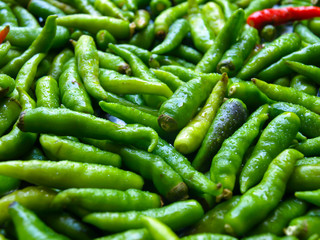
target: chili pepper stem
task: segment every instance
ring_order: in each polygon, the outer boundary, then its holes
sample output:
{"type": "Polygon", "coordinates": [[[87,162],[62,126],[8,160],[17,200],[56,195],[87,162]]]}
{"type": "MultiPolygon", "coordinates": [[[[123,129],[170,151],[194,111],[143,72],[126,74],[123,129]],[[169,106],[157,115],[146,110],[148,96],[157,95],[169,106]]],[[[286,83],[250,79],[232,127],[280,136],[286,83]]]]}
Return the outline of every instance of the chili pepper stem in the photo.
{"type": "Polygon", "coordinates": [[[285,227],[284,231],[287,236],[298,236],[301,231],[301,228],[297,226],[290,226],[286,228],[285,227]]]}

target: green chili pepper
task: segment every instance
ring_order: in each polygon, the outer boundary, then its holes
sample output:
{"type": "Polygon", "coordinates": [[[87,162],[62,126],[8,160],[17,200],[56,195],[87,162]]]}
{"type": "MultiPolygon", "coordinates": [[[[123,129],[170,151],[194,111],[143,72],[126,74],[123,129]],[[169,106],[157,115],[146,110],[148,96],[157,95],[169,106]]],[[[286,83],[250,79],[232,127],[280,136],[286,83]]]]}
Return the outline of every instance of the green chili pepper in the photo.
{"type": "Polygon", "coordinates": [[[319,85],[320,81],[318,78],[320,77],[320,70],[318,67],[311,65],[306,65],[302,63],[291,61],[285,61],[288,67],[299,74],[306,76],[309,79],[313,82],[319,85]]]}
{"type": "Polygon", "coordinates": [[[300,47],[301,41],[299,37],[296,33],[288,33],[281,36],[272,42],[267,45],[258,53],[254,56],[250,58],[237,75],[238,78],[243,79],[249,79],[255,75],[268,66],[282,58],[284,56],[298,50],[300,47]]]}
{"type": "MultiPolygon", "coordinates": [[[[152,46],[154,39],[155,36],[154,31],[154,23],[149,22],[149,24],[142,30],[138,32],[130,39],[129,44],[131,44],[141,48],[148,49],[152,46]]],[[[122,45],[119,46],[123,47],[122,45]]],[[[128,48],[127,50],[129,50],[128,48]]]]}
{"type": "MultiPolygon", "coordinates": [[[[156,79],[147,66],[143,63],[141,59],[131,52],[125,49],[112,44],[109,44],[109,48],[113,51],[118,55],[128,62],[131,67],[134,76],[150,82],[160,82],[160,80],[156,79]]],[[[166,98],[159,96],[153,96],[147,95],[143,97],[145,98],[144,99],[149,106],[158,108],[165,100],[166,98]]]]}
{"type": "Polygon", "coordinates": [[[53,60],[52,64],[48,73],[48,74],[56,80],[58,81],[60,76],[62,73],[62,69],[65,63],[66,63],[74,56],[73,51],[72,52],[69,48],[65,48],[58,54],[57,54],[53,60]]]}
{"type": "Polygon", "coordinates": [[[242,193],[246,192],[250,188],[258,183],[263,177],[269,165],[274,158],[280,153],[284,150],[289,147],[292,141],[298,133],[300,125],[300,118],[294,113],[286,112],[279,115],[271,121],[263,131],[250,157],[247,161],[241,172],[240,177],[240,189],[242,193]]]}
{"type": "Polygon", "coordinates": [[[171,7],[172,5],[171,1],[167,0],[151,0],[149,5],[151,10],[151,12],[153,16],[157,16],[162,12],[167,9],[171,7]]]}
{"type": "Polygon", "coordinates": [[[100,68],[104,68],[116,71],[124,74],[131,75],[131,69],[130,65],[125,62],[121,57],[114,55],[110,53],[106,53],[101,51],[98,51],[99,59],[99,66],[100,68]]]}
{"type": "MultiPolygon", "coordinates": [[[[77,12],[77,9],[74,8],[66,3],[55,0],[44,0],[47,2],[63,11],[66,14],[73,14],[77,12]]],[[[69,1],[64,1],[67,2],[69,1]]]]}
{"type": "Polygon", "coordinates": [[[150,240],[151,238],[151,236],[148,230],[144,228],[140,228],[142,229],[134,229],[130,230],[115,234],[113,234],[103,237],[94,239],[97,240],[119,240],[123,239],[130,240],[137,240],[135,239],[144,240],[150,240]]]}
{"type": "Polygon", "coordinates": [[[67,213],[63,212],[57,212],[53,213],[48,213],[42,214],[39,216],[41,220],[53,230],[58,233],[64,235],[73,239],[90,240],[99,235],[99,231],[96,230],[86,224],[85,224],[71,215],[67,213]]]}
{"type": "Polygon", "coordinates": [[[187,233],[191,235],[199,233],[216,233],[223,234],[225,233],[224,228],[224,218],[227,212],[231,209],[239,202],[240,198],[240,196],[235,196],[230,199],[224,202],[219,204],[209,211],[194,225],[191,228],[187,233]]]}
{"type": "Polygon", "coordinates": [[[196,78],[180,86],[170,98],[161,105],[159,112],[159,116],[158,121],[161,128],[168,132],[172,132],[181,129],[186,126],[189,121],[190,121],[197,111],[198,108],[205,99],[209,96],[211,91],[213,87],[217,81],[212,78],[211,81],[205,81],[200,78],[196,78]]]}
{"type": "Polygon", "coordinates": [[[230,137],[224,141],[220,149],[217,154],[213,158],[210,171],[211,175],[211,180],[216,183],[221,183],[225,191],[227,189],[233,191],[236,180],[236,176],[240,169],[242,162],[243,157],[248,148],[259,134],[261,128],[265,122],[268,118],[268,114],[262,113],[257,116],[250,119],[244,124],[230,137]]]}
{"type": "Polygon", "coordinates": [[[155,47],[152,51],[152,53],[161,54],[167,53],[175,48],[181,43],[183,39],[189,31],[190,27],[187,20],[183,19],[178,19],[171,25],[167,35],[162,43],[161,43],[155,47]]]}
{"type": "Polygon", "coordinates": [[[311,82],[308,78],[302,75],[298,75],[294,77],[293,77],[290,83],[290,87],[294,88],[298,90],[314,96],[316,95],[318,90],[317,91],[317,86],[316,84],[311,82]]]}
{"type": "Polygon", "coordinates": [[[121,119],[127,123],[138,123],[148,127],[150,127],[156,131],[160,136],[167,137],[168,135],[158,124],[157,117],[134,108],[119,104],[115,103],[109,103],[101,101],[99,105],[102,109],[104,111],[116,117],[121,119]]]}
{"type": "Polygon", "coordinates": [[[263,220],[269,213],[273,209],[278,205],[284,194],[287,182],[294,169],[295,161],[304,157],[301,153],[293,149],[288,149],[279,154],[270,164],[261,182],[257,185],[241,196],[239,203],[226,214],[225,219],[225,230],[229,233],[239,236],[246,234],[256,223],[263,220]],[[256,214],[258,210],[260,214],[256,214]]]}
{"type": "Polygon", "coordinates": [[[68,240],[68,238],[55,232],[41,221],[37,216],[37,215],[30,210],[21,205],[17,202],[15,202],[10,205],[9,210],[10,215],[12,219],[19,239],[23,240],[32,239],[51,239],[68,240]]]}
{"type": "Polygon", "coordinates": [[[217,196],[222,192],[221,185],[216,185],[211,181],[203,174],[195,170],[191,165],[188,159],[182,155],[171,145],[165,141],[163,139],[159,138],[158,144],[152,153],[161,157],[179,174],[190,189],[196,192],[201,193],[206,193],[213,196],[217,196]]]}
{"type": "Polygon", "coordinates": [[[214,34],[212,31],[210,32],[205,23],[204,19],[203,19],[199,9],[198,4],[196,0],[188,0],[188,21],[190,26],[191,36],[194,44],[196,48],[197,49],[202,52],[206,52],[211,46],[213,43],[214,34]]]}
{"type": "Polygon", "coordinates": [[[201,60],[202,56],[202,54],[196,50],[192,48],[182,44],[180,44],[180,45],[169,53],[169,54],[190,62],[196,64],[201,60]]]}
{"type": "Polygon", "coordinates": [[[106,30],[104,29],[99,31],[98,31],[95,37],[96,42],[99,48],[103,50],[104,52],[107,48],[109,43],[116,43],[116,42],[115,38],[106,30]]]}
{"type": "Polygon", "coordinates": [[[320,200],[319,202],[320,196],[320,190],[316,190],[314,191],[309,191],[299,192],[295,192],[295,196],[300,199],[311,203],[317,206],[320,206],[320,200]]]}
{"type": "Polygon", "coordinates": [[[14,49],[9,49],[8,53],[0,59],[0,67],[2,67],[13,59],[21,55],[23,51],[14,49]]]}
{"type": "Polygon", "coordinates": [[[9,76],[5,74],[0,74],[0,98],[2,98],[6,96],[8,96],[14,91],[16,84],[14,79],[9,76]]]}
{"type": "Polygon", "coordinates": [[[156,78],[160,80],[162,82],[166,84],[172,91],[176,91],[180,86],[184,84],[184,82],[182,81],[177,77],[173,74],[169,72],[158,69],[151,69],[151,71],[155,74],[156,78]]]}
{"type": "Polygon", "coordinates": [[[43,0],[31,0],[28,5],[28,11],[35,16],[40,17],[44,19],[51,15],[64,16],[65,16],[65,13],[63,11],[47,2],[43,0]]]}
{"type": "Polygon", "coordinates": [[[0,175],[0,196],[2,196],[8,194],[8,193],[13,191],[17,189],[19,189],[18,188],[20,184],[20,180],[15,178],[8,177],[0,175]]]}
{"type": "Polygon", "coordinates": [[[68,161],[59,161],[59,162],[35,160],[23,161],[16,160],[16,161],[0,162],[0,174],[7,176],[15,177],[39,185],[45,185],[49,187],[60,188],[106,188],[124,190],[131,188],[141,189],[143,185],[143,179],[137,174],[119,169],[115,167],[97,164],[84,163],[80,163],[68,161]],[[60,173],[53,178],[50,176],[57,171],[60,173]]]}
{"type": "Polygon", "coordinates": [[[9,51],[11,47],[11,45],[9,41],[7,41],[1,44],[0,45],[0,57],[4,57],[9,51]]]}
{"type": "Polygon", "coordinates": [[[213,2],[208,2],[202,7],[201,12],[202,15],[209,31],[213,33],[213,35],[218,35],[219,33],[222,29],[225,24],[225,18],[221,8],[220,7],[217,3],[213,2]]]}
{"type": "Polygon", "coordinates": [[[4,2],[0,2],[0,9],[1,13],[0,20],[0,25],[9,25],[11,27],[16,27],[18,26],[18,22],[12,11],[9,6],[9,5],[4,2]]]}
{"type": "Polygon", "coordinates": [[[234,3],[230,2],[227,0],[217,0],[215,1],[219,4],[223,11],[225,18],[225,19],[229,19],[232,16],[233,12],[237,10],[238,8],[234,3]]]}
{"type": "Polygon", "coordinates": [[[135,14],[134,20],[133,22],[135,23],[136,27],[136,29],[140,30],[146,28],[150,20],[150,16],[149,12],[143,9],[139,9],[135,14]]]}
{"type": "Polygon", "coordinates": [[[260,106],[264,104],[271,104],[275,102],[269,98],[262,92],[253,84],[250,82],[244,81],[240,81],[242,82],[236,82],[232,84],[228,87],[228,97],[237,98],[238,98],[243,101],[250,110],[253,110],[260,106]]]}
{"type": "Polygon", "coordinates": [[[1,72],[2,72],[11,76],[16,76],[16,75],[20,69],[24,64],[27,61],[34,55],[38,53],[45,53],[49,50],[52,45],[53,39],[55,35],[56,31],[56,25],[55,21],[57,16],[52,15],[48,17],[45,25],[38,36],[24,53],[8,62],[3,68],[2,66],[1,72]]]}
{"type": "Polygon", "coordinates": [[[53,206],[62,207],[64,208],[70,205],[75,205],[86,209],[93,212],[95,211],[100,212],[106,211],[117,212],[124,212],[134,210],[146,210],[152,208],[157,208],[161,207],[161,200],[159,195],[152,193],[135,189],[131,189],[124,191],[117,190],[111,189],[107,189],[71,188],[61,192],[55,197],[53,202],[53,206]]]}
{"type": "Polygon", "coordinates": [[[157,146],[158,135],[153,129],[134,125],[121,126],[113,123],[107,120],[83,113],[81,113],[66,109],[51,109],[42,107],[27,111],[22,114],[18,123],[19,128],[25,131],[48,133],[59,135],[67,135],[79,137],[89,137],[99,139],[109,139],[125,143],[134,144],[139,144],[138,141],[147,141],[147,148],[150,152],[157,146]]]}
{"type": "Polygon", "coordinates": [[[232,45],[230,49],[225,52],[217,66],[217,72],[221,72],[221,73],[225,72],[227,73],[229,77],[235,76],[238,71],[240,70],[244,63],[247,58],[253,49],[259,38],[258,33],[258,32],[255,28],[247,26],[244,30],[241,35],[239,39],[236,43],[232,45]]]}
{"type": "Polygon", "coordinates": [[[307,43],[311,44],[320,43],[320,38],[313,33],[308,27],[300,23],[298,23],[294,25],[294,32],[295,32],[300,36],[301,40],[307,43]]]}
{"type": "Polygon", "coordinates": [[[62,139],[56,136],[52,136],[44,134],[42,134],[39,140],[42,148],[50,160],[68,160],[78,162],[94,163],[98,164],[109,165],[117,167],[121,167],[121,157],[117,154],[101,150],[97,148],[90,145],[85,144],[66,139],[62,139]]]}
{"type": "Polygon", "coordinates": [[[100,228],[100,229],[107,230],[111,232],[117,232],[126,230],[130,229],[134,229],[143,227],[142,216],[146,216],[155,218],[167,225],[174,230],[178,230],[184,227],[188,227],[202,217],[204,213],[202,207],[197,201],[193,200],[186,201],[181,201],[170,204],[161,208],[152,209],[141,211],[130,211],[122,213],[115,212],[93,213],[88,215],[83,218],[83,221],[94,225],[100,228]]]}
{"type": "Polygon", "coordinates": [[[227,75],[223,74],[219,82],[215,86],[206,102],[198,114],[180,131],[176,138],[174,143],[174,147],[180,152],[184,154],[188,154],[197,150],[200,146],[219,108],[222,103],[227,89],[228,79],[227,75]]]}
{"type": "Polygon", "coordinates": [[[105,16],[108,16],[122,19],[126,19],[123,15],[121,9],[119,9],[116,5],[116,4],[111,1],[107,0],[95,0],[94,3],[94,7],[105,16]]]}
{"type": "Polygon", "coordinates": [[[320,156],[319,148],[320,144],[320,137],[316,137],[316,138],[307,139],[305,142],[299,143],[295,146],[295,150],[296,149],[301,152],[306,156],[320,156]]]}
{"type": "Polygon", "coordinates": [[[36,87],[35,92],[37,99],[37,107],[60,108],[59,107],[60,105],[59,90],[57,81],[50,76],[45,76],[36,81],[36,87]]]}
{"type": "Polygon", "coordinates": [[[38,212],[50,211],[55,210],[51,205],[52,202],[56,194],[57,193],[48,188],[36,186],[30,186],[23,189],[15,191],[5,196],[0,199],[0,223],[2,224],[6,221],[10,219],[8,209],[9,205],[15,201],[32,210],[38,212]]]}
{"type": "Polygon", "coordinates": [[[244,13],[242,9],[239,9],[230,17],[222,29],[217,36],[215,40],[213,45],[208,49],[202,59],[197,65],[195,70],[198,72],[208,73],[210,72],[214,72],[216,68],[218,63],[226,50],[230,48],[230,47],[236,40],[244,23],[244,13]]]}
{"type": "Polygon", "coordinates": [[[301,49],[281,58],[281,59],[269,66],[262,70],[257,76],[259,78],[265,80],[263,81],[271,82],[277,79],[278,78],[283,77],[293,72],[285,63],[285,61],[295,61],[307,64],[312,64],[319,56],[320,45],[318,42],[317,44],[313,44],[301,49]]]}
{"type": "Polygon", "coordinates": [[[78,28],[89,32],[95,34],[100,30],[105,29],[113,35],[117,39],[128,39],[131,33],[130,26],[128,21],[114,18],[105,16],[94,16],[87,14],[72,14],[74,15],[69,15],[57,18],[57,24],[61,26],[73,28],[78,28]]]}
{"type": "Polygon", "coordinates": [[[280,86],[279,85],[269,84],[263,81],[257,79],[253,79],[252,82],[265,94],[271,99],[277,101],[282,101],[291,103],[298,104],[318,114],[320,114],[320,100],[318,97],[310,95],[292,88],[280,86]]]}
{"type": "Polygon", "coordinates": [[[101,86],[106,90],[118,94],[146,94],[157,95],[167,97],[171,97],[173,93],[167,85],[163,83],[157,82],[150,82],[137,78],[130,77],[116,72],[111,70],[100,69],[99,75],[99,79],[101,86]],[[119,86],[123,86],[120,89],[119,86]]]}
{"type": "Polygon", "coordinates": [[[143,225],[147,228],[153,238],[153,239],[162,240],[176,240],[180,239],[169,227],[157,219],[152,217],[143,216],[141,217],[143,225]]]}
{"type": "MultiPolygon", "coordinates": [[[[33,146],[37,138],[37,134],[33,133],[22,132],[18,127],[16,122],[10,132],[0,138],[0,159],[2,160],[15,159],[23,155],[30,150],[33,146]],[[16,150],[19,149],[19,151],[16,150]]],[[[19,101],[22,107],[22,110],[27,110],[31,109],[35,107],[35,103],[33,99],[22,89],[18,88],[19,94],[20,96],[19,101]]]]}
{"type": "Polygon", "coordinates": [[[319,227],[320,221],[320,217],[316,216],[303,216],[294,219],[290,222],[289,226],[285,229],[284,230],[285,234],[289,236],[295,236],[302,240],[306,240],[313,235],[316,234],[320,235],[319,227]]]}
{"type": "Polygon", "coordinates": [[[75,8],[76,7],[79,11],[80,12],[88,14],[95,16],[99,16],[102,14],[94,8],[93,4],[90,3],[90,0],[75,0],[70,2],[74,3],[73,4],[75,8]]]}
{"type": "Polygon", "coordinates": [[[19,87],[24,90],[27,91],[29,90],[35,78],[38,66],[43,59],[45,58],[46,54],[42,53],[37,53],[39,54],[36,54],[27,61],[22,67],[19,71],[16,78],[16,87],[19,87]]]}
{"type": "Polygon", "coordinates": [[[211,160],[220,148],[224,140],[231,136],[247,119],[247,109],[245,105],[241,100],[234,98],[235,99],[230,99],[223,103],[219,109],[211,125],[207,132],[199,150],[192,163],[193,167],[198,170],[208,170],[211,164],[211,160]]]}
{"type": "MultiPolygon", "coordinates": [[[[39,28],[21,27],[12,27],[9,32],[6,38],[11,44],[20,48],[27,49],[32,43],[40,34],[42,30],[42,28],[38,27],[39,28]]],[[[54,49],[58,49],[62,47],[66,44],[69,39],[70,35],[69,30],[63,27],[58,26],[56,32],[56,33],[52,39],[52,48],[54,49]]]]}
{"type": "Polygon", "coordinates": [[[206,81],[211,81],[209,80],[213,78],[217,79],[217,82],[220,79],[221,75],[216,73],[199,73],[181,66],[162,66],[161,69],[169,72],[177,76],[181,80],[185,82],[187,82],[192,79],[198,77],[199,77],[206,81]]]}
{"type": "Polygon", "coordinates": [[[63,72],[59,78],[59,87],[61,99],[61,102],[65,107],[75,111],[87,113],[92,114],[94,112],[92,107],[90,98],[84,87],[77,70],[75,59],[74,58],[69,62],[68,62],[66,66],[61,70],[59,70],[63,72]]]}
{"type": "Polygon", "coordinates": [[[6,98],[2,100],[1,99],[0,114],[0,136],[2,136],[14,123],[18,118],[21,111],[21,107],[17,100],[16,100],[12,98],[6,98]]]}
{"type": "Polygon", "coordinates": [[[283,234],[283,229],[288,225],[291,220],[297,217],[299,217],[305,214],[307,210],[307,203],[294,198],[290,198],[279,203],[279,205],[271,212],[270,213],[266,219],[257,226],[255,228],[253,231],[254,234],[260,234],[268,232],[279,236],[283,234]]]}
{"type": "Polygon", "coordinates": [[[293,173],[288,182],[288,192],[305,191],[311,191],[316,190],[320,188],[320,182],[317,176],[319,176],[320,170],[320,165],[318,161],[314,161],[309,164],[308,163],[300,164],[298,161],[293,173]]]}
{"type": "Polygon", "coordinates": [[[17,5],[12,8],[12,10],[14,14],[18,21],[19,26],[22,27],[36,28],[40,27],[40,25],[36,19],[29,11],[22,7],[17,5]]]}
{"type": "Polygon", "coordinates": [[[159,38],[164,39],[167,34],[170,26],[178,19],[188,13],[188,4],[189,3],[185,2],[169,8],[160,13],[156,18],[154,23],[155,25],[155,35],[159,38]]]}

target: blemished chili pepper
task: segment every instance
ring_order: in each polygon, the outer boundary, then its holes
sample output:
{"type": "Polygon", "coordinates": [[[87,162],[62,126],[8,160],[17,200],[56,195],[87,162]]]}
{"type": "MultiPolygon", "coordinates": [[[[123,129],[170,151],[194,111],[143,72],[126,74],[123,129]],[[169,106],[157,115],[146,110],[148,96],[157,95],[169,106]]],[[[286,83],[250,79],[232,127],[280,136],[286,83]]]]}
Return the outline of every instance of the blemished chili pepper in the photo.
{"type": "Polygon", "coordinates": [[[320,16],[320,9],[319,7],[311,6],[304,6],[300,7],[288,7],[273,9],[266,9],[252,13],[247,19],[247,23],[251,26],[252,26],[258,29],[262,28],[264,25],[269,24],[280,25],[291,21],[308,19],[320,16]]]}
{"type": "Polygon", "coordinates": [[[39,186],[30,186],[23,189],[17,190],[5,196],[0,199],[0,223],[2,224],[10,218],[8,211],[8,207],[12,202],[16,201],[20,203],[26,207],[37,212],[41,212],[50,211],[54,209],[51,204],[53,200],[57,193],[51,189],[45,187],[39,186]]]}
{"type": "Polygon", "coordinates": [[[35,239],[51,239],[68,240],[68,238],[55,232],[41,221],[35,213],[23,206],[17,202],[13,202],[9,207],[9,213],[12,219],[18,236],[20,240],[35,239]]]}
{"type": "Polygon", "coordinates": [[[316,239],[320,236],[320,231],[319,227],[320,223],[320,217],[318,216],[303,216],[296,218],[291,221],[290,222],[288,227],[284,229],[285,234],[289,236],[295,236],[302,240],[307,240],[308,238],[309,240],[312,235],[317,234],[318,236],[316,239]]]}
{"type": "Polygon", "coordinates": [[[181,201],[170,204],[165,206],[161,208],[150,209],[142,211],[114,212],[91,213],[83,218],[83,221],[95,225],[101,229],[106,230],[112,232],[117,232],[126,230],[130,229],[134,229],[143,227],[142,219],[141,216],[153,217],[161,221],[168,226],[174,230],[178,230],[191,225],[197,221],[203,216],[204,212],[201,206],[197,201],[193,200],[189,200],[185,201],[181,201]]]}
{"type": "Polygon", "coordinates": [[[293,173],[295,162],[299,159],[303,158],[303,154],[293,149],[287,149],[282,152],[274,159],[273,159],[260,183],[241,196],[239,203],[226,214],[225,219],[225,230],[229,233],[239,236],[246,234],[256,223],[263,220],[279,203],[285,192],[287,183],[291,174],[293,173]],[[256,214],[258,210],[260,214],[256,214]],[[262,191],[265,194],[261,194],[262,191]]]}
{"type": "Polygon", "coordinates": [[[273,159],[284,150],[289,147],[292,141],[298,133],[300,126],[300,119],[295,113],[286,112],[279,115],[271,121],[263,131],[250,157],[247,161],[241,172],[240,177],[240,191],[243,193],[253,186],[260,182],[273,159]]]}
{"type": "Polygon", "coordinates": [[[10,30],[10,26],[8,25],[4,27],[0,32],[0,44],[4,41],[10,30]]]}
{"type": "Polygon", "coordinates": [[[263,125],[268,118],[268,114],[262,113],[257,116],[250,119],[244,124],[230,137],[224,141],[220,149],[213,159],[211,165],[210,172],[211,176],[211,180],[216,183],[221,183],[225,191],[227,189],[232,192],[236,181],[237,174],[241,166],[243,159],[245,153],[257,136],[258,136],[263,125]]]}
{"type": "Polygon", "coordinates": [[[211,164],[211,160],[220,148],[224,140],[231,136],[247,119],[247,109],[244,103],[240,100],[235,98],[231,98],[222,104],[217,113],[206,134],[199,150],[192,163],[193,167],[198,170],[208,170],[211,164]]]}

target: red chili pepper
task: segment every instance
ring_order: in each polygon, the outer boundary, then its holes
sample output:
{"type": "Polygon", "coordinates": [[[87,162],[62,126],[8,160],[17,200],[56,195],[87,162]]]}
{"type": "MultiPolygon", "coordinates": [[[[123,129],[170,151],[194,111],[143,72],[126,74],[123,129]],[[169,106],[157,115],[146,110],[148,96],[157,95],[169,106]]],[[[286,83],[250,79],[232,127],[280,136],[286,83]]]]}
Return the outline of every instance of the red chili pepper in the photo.
{"type": "Polygon", "coordinates": [[[254,28],[260,29],[267,24],[279,25],[291,21],[308,19],[316,17],[320,17],[320,7],[308,6],[304,6],[306,7],[288,7],[275,9],[273,8],[255,12],[250,15],[247,20],[247,23],[251,26],[256,27],[254,28]]]}
{"type": "Polygon", "coordinates": [[[10,27],[9,25],[5,26],[0,32],[0,44],[4,41],[8,33],[9,33],[10,27]]]}

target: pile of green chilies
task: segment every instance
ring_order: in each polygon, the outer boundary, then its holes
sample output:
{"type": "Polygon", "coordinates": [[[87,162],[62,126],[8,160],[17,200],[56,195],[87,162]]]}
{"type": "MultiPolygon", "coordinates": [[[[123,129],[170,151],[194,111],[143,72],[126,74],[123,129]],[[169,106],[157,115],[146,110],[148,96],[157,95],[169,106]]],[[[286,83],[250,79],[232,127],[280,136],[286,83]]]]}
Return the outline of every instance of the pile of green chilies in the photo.
{"type": "Polygon", "coordinates": [[[43,239],[108,240],[114,239],[197,240],[320,240],[320,99],[319,95],[320,75],[320,8],[317,0],[65,0],[1,0],[0,8],[0,239],[37,240],[43,239]]]}

